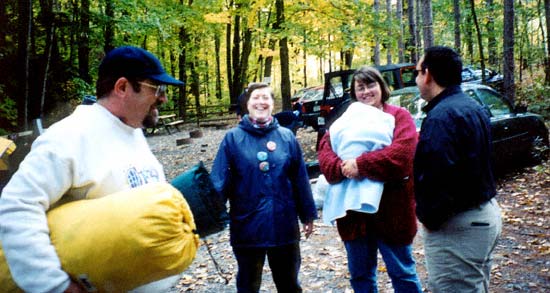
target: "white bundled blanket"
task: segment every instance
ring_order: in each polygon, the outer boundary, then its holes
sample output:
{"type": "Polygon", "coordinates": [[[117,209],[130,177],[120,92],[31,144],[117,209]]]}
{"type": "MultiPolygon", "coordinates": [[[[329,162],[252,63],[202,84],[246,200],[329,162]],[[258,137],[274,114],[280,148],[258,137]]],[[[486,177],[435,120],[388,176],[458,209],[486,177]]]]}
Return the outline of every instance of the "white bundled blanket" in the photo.
{"type": "MultiPolygon", "coordinates": [[[[332,149],[343,160],[354,159],[365,152],[381,149],[391,144],[395,122],[394,117],[374,107],[358,102],[353,102],[341,117],[336,120],[329,129],[332,149]]],[[[383,182],[362,178],[361,180],[353,179],[345,179],[338,183],[329,185],[323,207],[323,221],[327,224],[333,224],[335,220],[345,216],[347,210],[369,213],[377,213],[383,189],[383,182]]]]}

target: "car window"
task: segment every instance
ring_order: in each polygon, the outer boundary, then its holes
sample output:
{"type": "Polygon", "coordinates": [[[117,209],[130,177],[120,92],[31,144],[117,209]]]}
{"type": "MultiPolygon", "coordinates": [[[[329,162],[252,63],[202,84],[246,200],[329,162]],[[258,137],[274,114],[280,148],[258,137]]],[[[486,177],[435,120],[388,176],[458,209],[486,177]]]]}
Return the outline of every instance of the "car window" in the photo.
{"type": "Polygon", "coordinates": [[[350,80],[352,79],[352,75],[348,75],[350,76],[344,76],[342,79],[342,76],[337,76],[330,79],[330,95],[326,98],[329,99],[339,98],[343,97],[345,91],[349,93],[350,89],[350,80]]]}
{"type": "Polygon", "coordinates": [[[465,67],[462,71],[462,81],[465,82],[471,81],[476,79],[474,72],[466,68],[465,67]]]}
{"type": "Polygon", "coordinates": [[[301,88],[303,89],[299,89],[291,98],[291,101],[297,101],[304,98],[303,97],[311,90],[308,88],[301,88]]]}
{"type": "Polygon", "coordinates": [[[302,97],[300,101],[302,102],[306,102],[310,100],[311,96],[313,95],[312,91],[307,91],[302,97]]]}
{"type": "Polygon", "coordinates": [[[396,89],[395,86],[396,82],[394,78],[393,73],[392,71],[386,71],[381,73],[384,79],[385,80],[387,85],[389,86],[390,90],[392,90],[396,89]]]}
{"type": "Polygon", "coordinates": [[[415,122],[417,129],[419,129],[422,121],[426,115],[421,109],[428,103],[425,100],[421,99],[419,94],[415,91],[416,92],[394,93],[389,97],[388,102],[390,104],[403,107],[409,111],[415,122]]]}
{"type": "Polygon", "coordinates": [[[417,101],[416,97],[418,94],[414,92],[410,92],[412,93],[406,93],[394,95],[396,94],[394,94],[389,98],[388,103],[393,105],[400,106],[405,108],[414,116],[419,110],[417,106],[417,101]]]}
{"type": "Polygon", "coordinates": [[[307,102],[316,100],[316,98],[320,92],[322,98],[322,90],[311,89],[313,90],[308,90],[303,96],[301,100],[301,102],[307,102]]]}
{"type": "Polygon", "coordinates": [[[506,115],[511,113],[510,107],[504,101],[500,96],[490,91],[482,89],[480,89],[475,92],[471,90],[466,91],[466,93],[479,102],[485,106],[490,112],[492,116],[497,116],[506,115]]]}
{"type": "Polygon", "coordinates": [[[407,67],[401,69],[401,72],[403,84],[404,87],[412,86],[416,86],[415,75],[414,77],[415,67],[407,67]]]}

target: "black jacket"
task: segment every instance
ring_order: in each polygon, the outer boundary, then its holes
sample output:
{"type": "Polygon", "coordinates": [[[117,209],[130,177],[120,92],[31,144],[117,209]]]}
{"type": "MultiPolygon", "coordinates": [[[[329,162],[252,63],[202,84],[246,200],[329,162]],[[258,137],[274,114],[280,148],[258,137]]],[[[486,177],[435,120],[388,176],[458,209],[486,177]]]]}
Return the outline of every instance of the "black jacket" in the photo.
{"type": "Polygon", "coordinates": [[[436,97],[423,109],[427,114],[422,124],[414,161],[415,195],[417,204],[416,211],[418,219],[430,230],[436,230],[451,217],[466,210],[476,207],[494,197],[496,193],[490,157],[491,151],[491,128],[488,113],[476,102],[462,91],[458,85],[446,89],[436,97]]]}

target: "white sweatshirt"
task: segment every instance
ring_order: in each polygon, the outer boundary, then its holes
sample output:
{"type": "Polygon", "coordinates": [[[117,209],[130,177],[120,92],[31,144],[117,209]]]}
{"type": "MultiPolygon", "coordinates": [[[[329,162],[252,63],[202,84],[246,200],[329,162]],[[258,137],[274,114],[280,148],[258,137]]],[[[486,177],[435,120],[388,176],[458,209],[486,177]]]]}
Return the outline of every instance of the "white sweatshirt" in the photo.
{"type": "Polygon", "coordinates": [[[60,261],[50,241],[46,215],[46,211],[54,206],[74,200],[96,198],[149,183],[166,181],[163,168],[151,152],[141,129],[135,129],[123,123],[102,106],[97,104],[79,106],[71,115],[53,125],[33,143],[31,150],[9,182],[4,188],[0,200],[0,240],[14,280],[25,292],[62,292],[69,284],[69,277],[61,268],[60,261]]]}

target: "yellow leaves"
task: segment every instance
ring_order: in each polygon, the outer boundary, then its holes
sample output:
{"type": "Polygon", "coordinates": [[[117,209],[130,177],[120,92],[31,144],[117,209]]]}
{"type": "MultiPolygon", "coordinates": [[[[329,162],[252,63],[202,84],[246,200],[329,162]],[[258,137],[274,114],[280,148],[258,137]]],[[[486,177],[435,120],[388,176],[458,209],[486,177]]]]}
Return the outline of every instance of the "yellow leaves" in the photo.
{"type": "Polygon", "coordinates": [[[534,288],[535,281],[543,276],[548,276],[549,268],[545,264],[550,255],[550,228],[548,224],[550,217],[550,199],[549,194],[550,180],[548,175],[549,165],[544,164],[535,168],[526,168],[499,180],[499,186],[497,198],[502,209],[503,223],[503,232],[496,251],[497,264],[493,268],[492,273],[493,279],[497,284],[504,283],[512,284],[512,288],[522,291],[534,288]],[[515,283],[510,279],[520,279],[521,283],[515,283]],[[511,271],[517,272],[512,278],[511,271]]]}
{"type": "MultiPolygon", "coordinates": [[[[549,168],[547,164],[544,171],[534,169],[525,169],[514,175],[499,179],[497,200],[502,208],[503,224],[502,234],[495,248],[493,266],[491,272],[491,292],[542,292],[547,287],[550,268],[547,264],[550,257],[550,177],[548,172],[549,168]]],[[[300,243],[302,259],[300,277],[304,292],[343,293],[353,293],[350,285],[346,251],[335,227],[326,225],[319,220],[314,222],[315,231],[309,239],[302,238],[300,243]]],[[[182,277],[178,286],[178,292],[235,292],[235,278],[237,271],[237,265],[229,243],[229,230],[208,237],[207,244],[201,244],[195,260],[182,277]],[[207,251],[208,245],[224,277],[220,275],[207,251]],[[224,276],[230,281],[227,285],[224,276]]],[[[426,283],[426,270],[424,264],[424,249],[422,245],[421,233],[418,233],[413,246],[413,254],[417,262],[417,270],[424,286],[426,283]]],[[[315,146],[315,136],[302,130],[297,133],[308,161],[316,159],[315,146]]],[[[379,256],[378,276],[380,292],[393,292],[384,262],[379,256]]],[[[261,288],[261,292],[277,292],[266,260],[261,288]]],[[[199,151],[195,150],[189,158],[182,157],[183,150],[178,151],[179,166],[190,160],[194,162],[199,151]]],[[[220,136],[215,143],[210,141],[209,146],[219,146],[220,136]]],[[[169,164],[175,164],[174,157],[170,157],[169,164]]],[[[215,133],[207,133],[205,137],[213,137],[215,133]]]]}
{"type": "Polygon", "coordinates": [[[209,23],[219,23],[226,24],[231,22],[231,16],[229,12],[227,11],[221,11],[223,12],[215,13],[208,13],[204,15],[204,20],[209,23]]]}
{"type": "Polygon", "coordinates": [[[259,49],[258,50],[258,54],[266,57],[270,57],[277,56],[277,51],[269,49],[270,48],[261,48],[259,49]]]}

